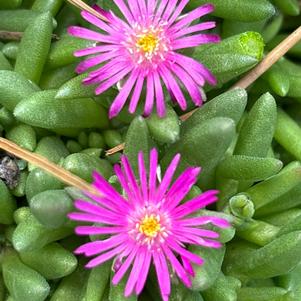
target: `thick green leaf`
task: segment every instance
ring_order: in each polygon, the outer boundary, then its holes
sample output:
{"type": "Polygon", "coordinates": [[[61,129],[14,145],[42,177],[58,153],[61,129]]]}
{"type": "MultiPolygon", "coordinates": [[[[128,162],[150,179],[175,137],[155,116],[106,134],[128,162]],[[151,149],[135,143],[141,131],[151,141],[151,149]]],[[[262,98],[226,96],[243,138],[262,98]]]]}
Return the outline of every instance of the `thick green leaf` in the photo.
{"type": "Polygon", "coordinates": [[[163,118],[158,117],[156,114],[151,115],[150,117],[146,119],[146,122],[151,135],[154,139],[154,140],[159,142],[160,143],[172,143],[176,142],[179,138],[180,134],[180,124],[179,119],[176,113],[172,107],[168,106],[167,105],[167,109],[165,117],[163,118]]]}
{"type": "Polygon", "coordinates": [[[281,161],[273,158],[263,158],[238,155],[228,157],[220,163],[218,168],[218,172],[222,177],[227,178],[238,180],[245,180],[258,181],[266,179],[269,177],[274,175],[279,172],[283,165],[281,161]]]}
{"type": "Polygon", "coordinates": [[[6,286],[10,294],[15,301],[44,301],[47,297],[50,291],[50,288],[44,277],[42,277],[39,273],[25,265],[21,261],[18,257],[17,253],[13,251],[6,251],[2,266],[3,277],[6,286]]]}
{"type": "Polygon", "coordinates": [[[247,102],[247,94],[245,90],[238,88],[221,94],[206,103],[201,107],[188,119],[181,125],[181,131],[182,135],[189,131],[192,127],[196,126],[202,122],[210,119],[216,117],[224,117],[229,118],[234,120],[235,124],[237,124],[241,118],[245,109],[247,102]]]}
{"type": "Polygon", "coordinates": [[[107,112],[101,107],[95,103],[93,99],[88,98],[72,99],[57,99],[53,97],[56,95],[56,90],[45,90],[47,91],[38,92],[18,104],[14,111],[15,117],[20,121],[30,125],[48,129],[60,129],[65,128],[69,129],[88,128],[95,127],[100,128],[104,128],[108,126],[108,121],[107,112]]]}
{"type": "Polygon", "coordinates": [[[192,253],[196,254],[204,260],[204,264],[202,266],[198,266],[194,265],[195,276],[192,280],[192,289],[198,291],[206,290],[213,285],[219,275],[225,252],[225,247],[219,249],[207,248],[200,246],[190,245],[189,249],[192,253]]]}
{"type": "Polygon", "coordinates": [[[138,174],[138,154],[141,150],[144,154],[145,166],[148,167],[149,161],[149,154],[152,144],[148,128],[145,119],[141,117],[136,117],[132,122],[129,127],[126,135],[125,142],[125,147],[124,154],[127,155],[135,173],[138,174]]]}
{"type": "Polygon", "coordinates": [[[231,251],[232,255],[227,262],[226,271],[231,274],[241,274],[245,276],[259,279],[263,279],[277,276],[288,273],[290,271],[301,261],[301,232],[297,231],[282,236],[274,240],[270,243],[263,247],[255,250],[249,247],[244,249],[240,247],[231,251]]]}
{"type": "Polygon", "coordinates": [[[52,35],[52,18],[51,13],[47,12],[38,16],[26,29],[23,36],[19,46],[15,66],[15,71],[21,74],[26,78],[38,84],[47,58],[50,47],[52,35]]]}
{"type": "Polygon", "coordinates": [[[75,256],[70,252],[65,249],[58,243],[52,243],[38,250],[23,252],[20,253],[20,258],[24,263],[38,272],[47,279],[58,279],[67,276],[75,270],[77,266],[77,260],[75,256]]]}
{"type": "Polygon", "coordinates": [[[242,287],[238,292],[238,300],[243,301],[276,301],[287,300],[284,296],[287,292],[288,291],[284,289],[279,287],[260,287],[256,288],[250,287],[242,287]]]}
{"type": "Polygon", "coordinates": [[[112,175],[112,167],[110,163],[106,160],[98,158],[99,157],[89,155],[84,153],[76,153],[70,155],[66,157],[62,164],[64,168],[68,170],[74,174],[91,183],[93,179],[92,176],[93,171],[97,171],[100,174],[107,179],[112,175]]]}
{"type": "Polygon", "coordinates": [[[264,43],[263,39],[259,33],[250,31],[225,39],[219,43],[196,47],[193,53],[193,57],[209,68],[209,69],[217,78],[220,85],[246,72],[258,63],[263,58],[264,43]]]}
{"type": "Polygon", "coordinates": [[[226,276],[221,272],[215,282],[209,289],[208,289],[201,293],[204,297],[205,301],[232,301],[237,299],[237,292],[241,286],[241,282],[237,279],[233,277],[229,276],[226,276]]]}
{"type": "Polygon", "coordinates": [[[266,157],[271,146],[271,143],[274,135],[276,124],[277,115],[275,99],[268,92],[259,98],[252,108],[244,122],[240,130],[238,138],[234,152],[235,155],[244,155],[256,157],[266,157]]]}
{"type": "Polygon", "coordinates": [[[23,76],[13,71],[0,70],[0,103],[7,109],[12,111],[19,102],[23,99],[33,94],[34,92],[39,91],[38,87],[23,76]]]}
{"type": "Polygon", "coordinates": [[[49,229],[39,223],[37,219],[33,215],[29,215],[25,220],[18,224],[13,234],[12,242],[15,249],[20,252],[25,251],[29,251],[36,250],[52,242],[56,241],[72,234],[73,228],[63,227],[56,229],[49,229]]]}
{"type": "Polygon", "coordinates": [[[12,224],[13,222],[13,215],[14,211],[17,207],[15,199],[12,196],[10,192],[5,184],[1,179],[0,181],[0,224],[12,224]]]}
{"type": "MultiPolygon", "coordinates": [[[[212,0],[210,1],[215,7],[213,14],[216,16],[227,19],[231,19],[239,21],[249,22],[263,20],[269,18],[275,14],[275,9],[273,5],[269,1],[265,0],[212,0]]],[[[188,6],[191,9],[199,7],[200,5],[208,3],[207,0],[190,0],[188,6]]]]}
{"type": "Polygon", "coordinates": [[[176,153],[180,153],[182,158],[179,166],[177,174],[184,170],[188,166],[202,166],[202,172],[200,178],[200,185],[206,185],[212,175],[210,174],[224,156],[234,137],[235,133],[235,125],[233,120],[228,118],[216,117],[200,123],[191,128],[184,131],[180,140],[176,143],[170,146],[167,151],[161,162],[164,169],[167,167],[172,158],[176,153]]]}
{"type": "Polygon", "coordinates": [[[41,224],[48,228],[58,228],[66,224],[68,220],[66,215],[73,210],[73,201],[64,190],[48,190],[37,194],[32,198],[31,198],[29,203],[32,213],[37,219],[41,224]]]}

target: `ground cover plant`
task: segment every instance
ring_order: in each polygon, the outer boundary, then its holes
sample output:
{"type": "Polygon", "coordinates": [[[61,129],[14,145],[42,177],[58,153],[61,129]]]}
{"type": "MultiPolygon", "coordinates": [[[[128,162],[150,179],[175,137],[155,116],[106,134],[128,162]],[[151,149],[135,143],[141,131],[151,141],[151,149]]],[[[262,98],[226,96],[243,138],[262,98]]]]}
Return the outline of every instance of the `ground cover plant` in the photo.
{"type": "Polygon", "coordinates": [[[69,0],[0,0],[0,176],[0,301],[136,301],[301,301],[301,295],[301,63],[301,37],[300,2],[296,0],[213,0],[209,2],[202,0],[69,0]]]}

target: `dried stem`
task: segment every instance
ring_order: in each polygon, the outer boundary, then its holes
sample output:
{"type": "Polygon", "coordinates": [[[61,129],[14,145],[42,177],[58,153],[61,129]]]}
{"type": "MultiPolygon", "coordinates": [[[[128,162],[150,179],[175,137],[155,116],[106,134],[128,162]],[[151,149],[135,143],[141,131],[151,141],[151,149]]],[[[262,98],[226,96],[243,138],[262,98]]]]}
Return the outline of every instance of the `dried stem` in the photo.
{"type": "Polygon", "coordinates": [[[109,22],[109,20],[105,17],[90,6],[84,2],[80,0],[67,0],[68,2],[82,10],[86,11],[90,13],[96,17],[106,22],[109,22]]]}
{"type": "Polygon", "coordinates": [[[196,108],[191,111],[184,114],[180,116],[180,120],[183,121],[184,121],[191,117],[198,109],[199,108],[196,108]]]}
{"type": "Polygon", "coordinates": [[[123,150],[125,147],[125,143],[121,143],[123,144],[120,144],[113,148],[107,151],[106,154],[107,156],[112,155],[115,153],[116,153],[123,150]]]}
{"type": "Polygon", "coordinates": [[[54,176],[66,184],[77,188],[83,191],[91,193],[95,195],[100,195],[95,188],[88,183],[79,177],[73,174],[61,167],[51,162],[45,158],[41,156],[28,151],[20,147],[14,143],[4,138],[0,138],[0,148],[28,162],[33,164],[38,167],[46,171],[50,174],[54,176]]]}
{"type": "MultiPolygon", "coordinates": [[[[4,31],[0,31],[0,40],[12,40],[17,41],[21,40],[22,36],[23,36],[23,32],[16,32],[4,31]]],[[[56,34],[52,34],[52,39],[57,40],[59,40],[59,38],[56,34]]]]}
{"type": "MultiPolygon", "coordinates": [[[[283,56],[295,45],[301,40],[301,26],[291,34],[269,53],[260,63],[234,85],[230,88],[233,89],[238,87],[246,89],[252,84],[264,73],[275,63],[283,56]]],[[[106,153],[107,156],[111,155],[124,149],[124,144],[121,144],[109,150],[106,153]]],[[[184,121],[191,117],[198,109],[197,108],[181,116],[180,117],[181,121],[184,121]]]]}

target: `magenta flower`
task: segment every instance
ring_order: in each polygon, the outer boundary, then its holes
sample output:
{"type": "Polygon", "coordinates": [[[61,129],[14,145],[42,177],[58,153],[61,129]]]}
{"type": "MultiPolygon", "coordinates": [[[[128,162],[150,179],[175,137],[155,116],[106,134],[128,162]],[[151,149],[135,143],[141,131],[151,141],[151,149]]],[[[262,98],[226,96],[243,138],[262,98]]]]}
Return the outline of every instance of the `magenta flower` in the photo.
{"type": "Polygon", "coordinates": [[[198,210],[216,201],[217,190],[210,190],[182,204],[180,203],[196,181],[201,168],[193,167],[187,168],[172,184],[172,179],[180,159],[180,154],[176,155],[167,169],[161,182],[157,184],[158,153],[154,148],[150,154],[150,164],[148,177],[144,161],[143,154],[139,153],[138,161],[139,167],[139,181],[135,179],[134,173],[126,156],[122,156],[121,161],[122,166],[114,165],[115,172],[126,195],[119,194],[100,174],[94,173],[94,186],[103,197],[89,195],[94,202],[79,200],[75,201],[75,207],[82,212],[68,214],[72,220],[88,222],[97,224],[86,226],[78,226],[75,231],[79,235],[110,235],[104,239],[87,243],[77,249],[75,253],[90,256],[98,255],[87,264],[87,268],[92,268],[111,259],[115,259],[114,269],[115,273],[112,281],[115,286],[125,276],[126,272],[130,270],[125,290],[126,298],[133,293],[140,294],[145,284],[150,266],[154,264],[163,300],[168,300],[171,288],[170,279],[170,273],[174,272],[187,287],[191,287],[191,279],[194,275],[192,263],[198,265],[202,265],[203,259],[187,250],[186,246],[190,244],[213,248],[219,248],[222,244],[215,240],[220,236],[215,232],[201,227],[209,223],[222,228],[228,227],[229,223],[225,220],[217,217],[196,215],[198,210]]]}
{"type": "Polygon", "coordinates": [[[122,83],[122,88],[112,104],[109,114],[111,118],[117,115],[124,106],[128,98],[130,99],[129,106],[129,112],[134,113],[145,85],[146,93],[144,111],[144,115],[150,115],[155,102],[158,114],[162,118],[165,114],[165,106],[162,82],[164,83],[173,100],[177,102],[183,111],[187,106],[182,89],[186,89],[195,105],[200,106],[203,100],[203,93],[202,88],[207,80],[208,84],[216,85],[216,80],[209,70],[199,62],[178,52],[183,49],[220,41],[219,36],[214,34],[200,33],[205,30],[215,28],[215,22],[205,22],[191,25],[192,22],[207,14],[211,13],[214,9],[213,5],[209,4],[199,7],[187,14],[181,16],[182,11],[190,0],[114,0],[126,20],[121,19],[112,12],[105,11],[99,7],[95,6],[96,10],[109,21],[105,22],[85,11],[81,13],[83,18],[100,29],[100,33],[84,28],[75,26],[69,27],[69,34],[81,38],[95,41],[95,47],[80,50],[75,52],[75,56],[82,56],[93,55],[79,64],[76,72],[81,73],[96,67],[83,82],[87,84],[99,84],[95,91],[97,95],[102,93],[117,83],[122,83]]]}

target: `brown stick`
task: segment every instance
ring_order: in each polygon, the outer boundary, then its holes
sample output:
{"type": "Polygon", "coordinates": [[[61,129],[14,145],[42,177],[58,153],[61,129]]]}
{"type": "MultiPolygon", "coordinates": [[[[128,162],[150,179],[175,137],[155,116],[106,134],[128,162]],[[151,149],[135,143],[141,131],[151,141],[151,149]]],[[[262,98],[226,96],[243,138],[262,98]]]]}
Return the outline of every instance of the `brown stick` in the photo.
{"type": "MultiPolygon", "coordinates": [[[[21,40],[22,36],[23,36],[23,32],[16,32],[4,31],[0,31],[0,40],[12,40],[17,41],[21,40]]],[[[56,34],[52,34],[52,39],[55,40],[59,40],[59,38],[56,34]]]]}
{"type": "Polygon", "coordinates": [[[113,148],[107,151],[106,154],[107,156],[112,155],[115,153],[116,153],[124,149],[125,147],[125,143],[121,143],[123,144],[120,144],[113,148]]]}
{"type": "Polygon", "coordinates": [[[39,155],[35,154],[20,147],[14,143],[4,138],[0,138],[0,148],[28,162],[33,164],[38,167],[46,171],[50,174],[54,176],[66,184],[77,188],[83,191],[85,191],[99,196],[100,194],[95,188],[88,183],[79,177],[73,174],[61,167],[51,162],[47,159],[39,155]]]}
{"type": "MultiPolygon", "coordinates": [[[[261,62],[234,85],[230,88],[233,89],[238,87],[246,89],[253,83],[264,73],[275,63],[283,56],[295,45],[301,40],[301,26],[291,34],[269,53],[261,62]]],[[[121,144],[109,150],[106,153],[107,156],[111,155],[124,149],[124,144],[121,144]]],[[[197,108],[181,116],[179,120],[184,121],[191,117],[198,109],[197,108]]]]}
{"type": "Polygon", "coordinates": [[[82,10],[86,11],[90,13],[100,19],[106,22],[108,22],[110,21],[101,14],[84,2],[80,0],[67,0],[68,2],[82,10]]]}

